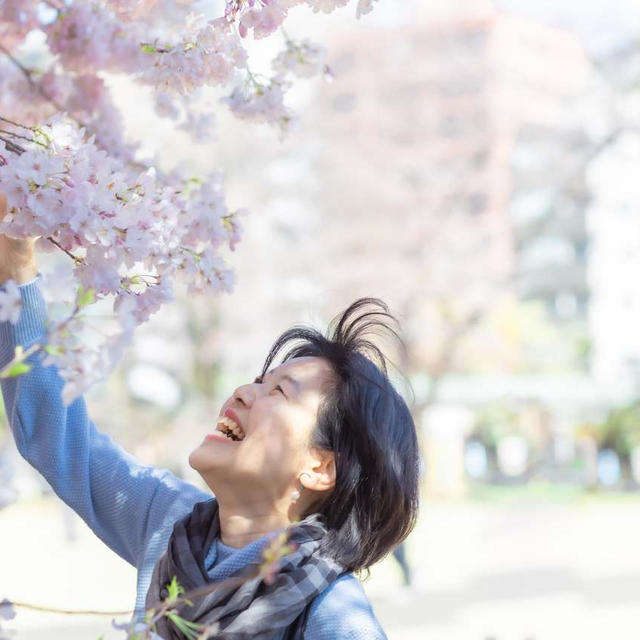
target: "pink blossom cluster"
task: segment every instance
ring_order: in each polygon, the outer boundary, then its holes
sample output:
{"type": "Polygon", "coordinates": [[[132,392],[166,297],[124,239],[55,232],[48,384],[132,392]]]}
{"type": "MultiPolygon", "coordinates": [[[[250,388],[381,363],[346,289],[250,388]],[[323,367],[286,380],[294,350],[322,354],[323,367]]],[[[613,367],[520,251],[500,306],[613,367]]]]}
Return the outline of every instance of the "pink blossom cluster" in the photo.
{"type": "Polygon", "coordinates": [[[293,113],[284,103],[286,85],[282,82],[274,79],[267,84],[262,84],[256,81],[244,84],[235,88],[229,96],[223,100],[229,105],[231,110],[237,118],[267,123],[278,126],[283,134],[287,132],[294,119],[293,113]]]}
{"type": "Polygon", "coordinates": [[[231,79],[235,70],[245,68],[247,63],[247,55],[238,35],[224,18],[206,22],[204,17],[190,14],[185,21],[185,28],[179,41],[175,43],[168,42],[157,39],[143,46],[143,50],[147,53],[149,60],[143,67],[141,79],[154,87],[158,90],[170,94],[187,95],[202,86],[215,86],[227,84],[231,79]]]}
{"type": "Polygon", "coordinates": [[[107,0],[105,4],[109,6],[120,20],[127,22],[140,19],[148,15],[151,10],[156,6],[158,0],[107,0]]]}
{"type": "Polygon", "coordinates": [[[11,49],[21,42],[28,32],[39,26],[37,12],[39,0],[0,0],[0,41],[5,48],[11,49]]]}
{"type": "MultiPolygon", "coordinates": [[[[249,32],[253,33],[254,38],[260,39],[268,36],[281,26],[286,19],[291,8],[301,5],[305,5],[315,12],[330,13],[349,4],[350,0],[227,0],[226,4],[225,17],[229,22],[237,22],[241,37],[245,37],[249,32]]],[[[372,5],[376,0],[358,0],[356,14],[358,18],[372,10],[372,5]]]]}
{"type": "MultiPolygon", "coordinates": [[[[329,12],[348,4],[348,0],[227,0],[223,16],[211,19],[190,12],[192,0],[45,0],[0,0],[0,190],[8,199],[8,214],[0,226],[0,232],[19,237],[39,237],[38,248],[64,252],[69,262],[67,277],[44,278],[46,289],[63,284],[71,294],[61,314],[52,320],[46,339],[47,363],[56,364],[65,382],[63,397],[69,403],[111,369],[132,339],[135,328],[172,299],[177,285],[193,293],[228,291],[233,285],[233,274],[222,259],[225,249],[233,249],[241,237],[240,213],[228,209],[219,172],[198,181],[178,171],[164,173],[139,159],[140,142],[125,137],[123,116],[113,99],[104,74],[125,74],[153,89],[156,116],[169,118],[199,141],[207,140],[214,129],[213,103],[200,100],[201,88],[215,86],[226,92],[223,101],[239,119],[268,123],[285,133],[296,118],[286,103],[286,93],[296,80],[327,72],[325,48],[306,40],[298,42],[285,35],[285,48],[272,62],[272,73],[267,77],[254,75],[249,67],[246,38],[267,39],[282,25],[294,7],[305,6],[316,12],[329,12]],[[44,34],[46,52],[28,65],[20,47],[35,28],[44,34]],[[92,305],[111,305],[114,324],[109,332],[91,330],[92,305]]],[[[0,294],[0,321],[16,322],[21,311],[18,290],[10,283],[0,294]]],[[[357,0],[357,16],[369,12],[375,0],[357,0]]],[[[58,302],[66,297],[58,290],[54,297],[58,302]]]]}
{"type": "MultiPolygon", "coordinates": [[[[127,21],[137,20],[141,18],[146,18],[153,9],[159,6],[163,8],[163,3],[156,0],[104,0],[104,4],[111,7],[120,20],[127,21]]],[[[189,5],[196,0],[172,0],[178,5],[189,5]]]]}
{"type": "Polygon", "coordinates": [[[55,112],[55,107],[43,101],[41,96],[38,92],[30,83],[26,82],[23,74],[9,59],[0,53],[0,116],[25,124],[37,124],[55,112]]]}
{"type": "Polygon", "coordinates": [[[271,64],[273,76],[266,81],[260,81],[250,73],[245,81],[237,85],[223,101],[227,104],[234,115],[238,118],[277,126],[284,136],[296,121],[295,113],[286,105],[286,91],[291,85],[294,78],[308,78],[321,73],[330,76],[330,71],[326,64],[327,49],[308,40],[297,42],[287,38],[285,49],[274,58],[271,64]]]}
{"type": "MultiPolygon", "coordinates": [[[[75,280],[85,292],[91,291],[91,302],[111,298],[121,326],[118,337],[109,340],[99,349],[85,349],[77,339],[82,333],[76,325],[82,321],[74,315],[51,329],[48,342],[57,348],[48,357],[58,365],[68,386],[64,397],[71,398],[115,363],[113,356],[128,339],[134,326],[143,322],[164,304],[172,300],[175,280],[185,282],[190,290],[200,292],[230,290],[233,276],[218,253],[222,246],[235,247],[241,231],[236,212],[230,212],[226,206],[221,178],[218,173],[205,180],[188,180],[176,174],[161,175],[153,168],[136,172],[97,146],[74,121],[64,116],[57,116],[33,131],[33,141],[22,154],[10,153],[3,143],[0,148],[0,191],[8,197],[8,215],[0,226],[0,232],[17,237],[41,236],[73,258],[75,280]]],[[[3,313],[12,307],[6,302],[3,313]]]]}
{"type": "MultiPolygon", "coordinates": [[[[314,11],[327,13],[348,4],[349,0],[227,0],[224,15],[210,20],[187,11],[193,0],[182,0],[173,4],[170,12],[166,3],[155,0],[90,0],[86,2],[55,0],[46,3],[50,11],[57,11],[57,17],[44,24],[38,23],[38,0],[0,0],[0,46],[5,40],[16,46],[30,30],[38,26],[46,33],[48,49],[56,56],[53,68],[41,70],[31,90],[40,83],[42,90],[34,102],[45,111],[42,117],[53,115],[46,98],[52,97],[57,111],[64,110],[77,118],[111,153],[124,143],[118,118],[104,89],[100,90],[101,100],[90,115],[79,115],[64,95],[84,91],[92,75],[95,88],[102,82],[97,75],[103,72],[124,73],[132,75],[155,90],[158,102],[167,108],[157,110],[158,115],[183,118],[180,126],[200,139],[206,123],[213,122],[212,112],[206,117],[192,115],[192,101],[184,99],[179,110],[175,103],[176,98],[186,98],[204,86],[231,87],[231,94],[226,102],[240,118],[272,123],[282,129],[283,122],[290,122],[286,108],[274,108],[280,92],[286,92],[290,84],[282,81],[282,67],[288,68],[296,78],[308,78],[326,68],[317,60],[325,55],[322,48],[305,41],[306,51],[289,49],[286,55],[280,57],[274,70],[277,85],[263,92],[254,86],[240,92],[236,89],[239,72],[244,72],[245,80],[251,85],[247,51],[241,39],[251,33],[254,39],[266,38],[280,27],[293,7],[305,5],[314,11]],[[237,108],[240,94],[252,96],[258,104],[249,108],[237,108]],[[75,82],[85,85],[74,90],[75,82]]],[[[370,11],[374,0],[358,0],[357,16],[370,11]]]]}
{"type": "Polygon", "coordinates": [[[59,60],[67,71],[84,73],[104,70],[136,73],[145,67],[145,57],[140,45],[148,32],[142,23],[125,23],[117,19],[113,12],[99,2],[75,2],[60,11],[58,18],[44,28],[50,50],[59,56],[59,60]]]}
{"type": "Polygon", "coordinates": [[[300,42],[295,42],[289,39],[286,44],[286,49],[279,54],[272,62],[272,68],[280,78],[290,75],[302,78],[308,78],[322,73],[326,68],[327,51],[324,47],[306,39],[300,42]]]}

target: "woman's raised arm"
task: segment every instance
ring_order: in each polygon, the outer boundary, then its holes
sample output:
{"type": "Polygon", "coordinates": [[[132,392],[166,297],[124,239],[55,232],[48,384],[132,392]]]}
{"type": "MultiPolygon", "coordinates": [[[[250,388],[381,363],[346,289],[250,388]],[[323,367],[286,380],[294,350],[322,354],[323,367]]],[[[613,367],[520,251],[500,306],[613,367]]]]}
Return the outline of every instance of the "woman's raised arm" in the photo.
{"type": "MultiPolygon", "coordinates": [[[[54,366],[42,367],[40,354],[34,353],[28,361],[32,368],[28,373],[1,381],[6,413],[18,448],[23,457],[42,474],[61,498],[76,511],[105,543],[127,561],[140,568],[146,546],[175,520],[191,510],[194,503],[212,497],[194,486],[180,480],[169,472],[143,465],[113,442],[109,436],[98,431],[88,416],[84,400],[80,398],[67,407],[63,403],[60,395],[63,383],[54,366]]],[[[17,324],[0,323],[0,370],[12,360],[16,346],[30,347],[43,339],[46,331],[46,307],[40,292],[32,241],[15,240],[0,236],[0,286],[10,278],[20,283],[22,310],[17,324]]]]}

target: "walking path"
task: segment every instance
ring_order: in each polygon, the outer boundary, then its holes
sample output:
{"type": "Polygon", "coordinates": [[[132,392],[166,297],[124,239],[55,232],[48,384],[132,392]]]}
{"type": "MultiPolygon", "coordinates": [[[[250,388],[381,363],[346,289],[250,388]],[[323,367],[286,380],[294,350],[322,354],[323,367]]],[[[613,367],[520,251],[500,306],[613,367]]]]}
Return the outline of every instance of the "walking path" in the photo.
{"type": "MultiPolygon", "coordinates": [[[[627,498],[619,500],[584,500],[562,504],[501,502],[497,503],[425,503],[420,523],[409,541],[409,553],[415,567],[416,583],[412,591],[402,590],[399,570],[390,559],[375,568],[365,586],[391,640],[565,640],[569,638],[635,640],[640,612],[640,499],[627,498]]],[[[44,498],[15,504],[0,511],[0,600],[4,597],[52,606],[108,610],[130,609],[135,595],[135,572],[93,536],[77,516],[64,511],[56,498],[44,498]]],[[[9,626],[16,631],[15,640],[41,640],[45,631],[47,640],[116,640],[124,635],[111,628],[111,618],[67,617],[21,610],[9,626]]]]}

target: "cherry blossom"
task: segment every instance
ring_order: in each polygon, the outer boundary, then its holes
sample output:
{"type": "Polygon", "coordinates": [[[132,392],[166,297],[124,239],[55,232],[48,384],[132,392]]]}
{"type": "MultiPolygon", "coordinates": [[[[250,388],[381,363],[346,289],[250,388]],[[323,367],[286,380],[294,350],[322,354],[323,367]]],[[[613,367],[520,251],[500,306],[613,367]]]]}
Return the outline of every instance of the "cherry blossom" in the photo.
{"type": "Polygon", "coordinates": [[[349,0],[306,0],[307,5],[314,11],[319,12],[329,13],[333,11],[338,8],[346,6],[349,2],[349,0]]]}
{"type": "Polygon", "coordinates": [[[271,124],[279,127],[282,133],[286,132],[294,121],[294,114],[284,103],[286,83],[273,80],[267,84],[263,84],[256,81],[252,81],[241,86],[237,86],[228,97],[224,99],[232,111],[238,118],[271,124]]]}
{"type": "Polygon", "coordinates": [[[146,16],[156,4],[158,0],[107,0],[106,4],[108,4],[114,11],[118,18],[126,22],[135,20],[146,16]]]}
{"type": "Polygon", "coordinates": [[[288,74],[303,78],[308,78],[317,75],[326,69],[327,49],[308,40],[297,43],[291,40],[287,40],[286,49],[277,56],[272,63],[272,67],[278,76],[284,76],[288,74]]]}
{"type": "Polygon", "coordinates": [[[141,79],[166,94],[189,94],[199,87],[208,85],[213,86],[226,84],[232,77],[235,70],[246,66],[247,56],[245,49],[241,46],[239,37],[225,20],[206,21],[202,16],[189,15],[186,21],[184,34],[179,42],[169,43],[157,40],[144,45],[143,49],[149,57],[149,61],[143,68],[141,79]]]}
{"type": "Polygon", "coordinates": [[[358,0],[358,3],[356,11],[356,16],[358,19],[363,15],[370,13],[373,9],[374,2],[378,0],[358,0]]]}
{"type": "MultiPolygon", "coordinates": [[[[230,291],[235,277],[224,256],[241,241],[243,209],[231,209],[227,204],[220,170],[203,177],[186,174],[179,168],[167,173],[140,157],[141,141],[125,136],[124,120],[105,79],[107,74],[124,74],[151,89],[154,107],[149,116],[173,119],[176,127],[201,143],[215,134],[215,100],[203,100],[205,86],[223,90],[223,102],[238,119],[275,126],[283,136],[297,120],[285,98],[294,82],[328,72],[326,49],[308,40],[297,41],[279,31],[293,10],[300,5],[325,14],[348,4],[349,0],[226,0],[224,14],[212,19],[192,12],[192,0],[167,3],[154,0],[51,0],[0,0],[0,191],[7,197],[8,214],[0,224],[0,232],[17,237],[38,237],[36,249],[63,252],[67,261],[62,273],[44,274],[41,282],[51,310],[46,342],[36,348],[46,350],[46,363],[56,365],[64,382],[63,399],[68,404],[114,368],[135,334],[135,328],[172,300],[177,287],[195,293],[230,291]],[[272,62],[272,72],[264,77],[249,69],[248,41],[284,37],[285,48],[272,62]],[[44,36],[42,55],[24,59],[20,46],[35,28],[44,36]],[[96,326],[91,312],[95,305],[111,310],[109,330],[96,326]]],[[[8,283],[0,293],[0,321],[18,322],[21,297],[15,283],[8,283]]],[[[357,17],[370,11],[375,0],[357,0],[357,17]]],[[[26,352],[18,351],[15,363],[19,371],[26,352]]]]}
{"type": "Polygon", "coordinates": [[[117,20],[115,14],[97,2],[75,2],[60,12],[60,17],[44,28],[50,50],[58,56],[66,69],[77,72],[88,72],[102,70],[137,72],[144,64],[144,54],[139,45],[145,38],[145,31],[141,23],[123,23],[117,20]]]}
{"type": "Polygon", "coordinates": [[[246,35],[248,30],[252,29],[254,38],[259,39],[265,38],[275,31],[284,21],[287,16],[287,11],[275,1],[270,3],[258,6],[245,13],[240,21],[241,34],[246,35]]]}
{"type": "Polygon", "coordinates": [[[38,26],[37,11],[39,2],[36,0],[0,0],[0,36],[3,46],[8,47],[12,47],[20,43],[27,33],[38,26]]]}

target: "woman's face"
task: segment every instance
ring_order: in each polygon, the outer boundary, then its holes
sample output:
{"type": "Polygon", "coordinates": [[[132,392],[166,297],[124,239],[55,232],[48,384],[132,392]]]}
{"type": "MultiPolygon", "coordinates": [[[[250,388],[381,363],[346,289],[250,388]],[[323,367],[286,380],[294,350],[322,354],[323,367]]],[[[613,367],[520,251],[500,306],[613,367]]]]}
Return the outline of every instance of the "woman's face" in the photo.
{"type": "Polygon", "coordinates": [[[202,443],[190,454],[189,463],[202,477],[215,494],[231,489],[240,497],[250,495],[257,500],[277,501],[287,496],[298,483],[298,476],[312,464],[314,455],[309,446],[310,436],[315,426],[319,407],[327,387],[332,381],[333,373],[327,361],[314,357],[293,358],[268,372],[263,379],[239,387],[223,406],[217,423],[211,426],[202,443]],[[239,439],[226,437],[219,429],[241,431],[239,439]]]}

